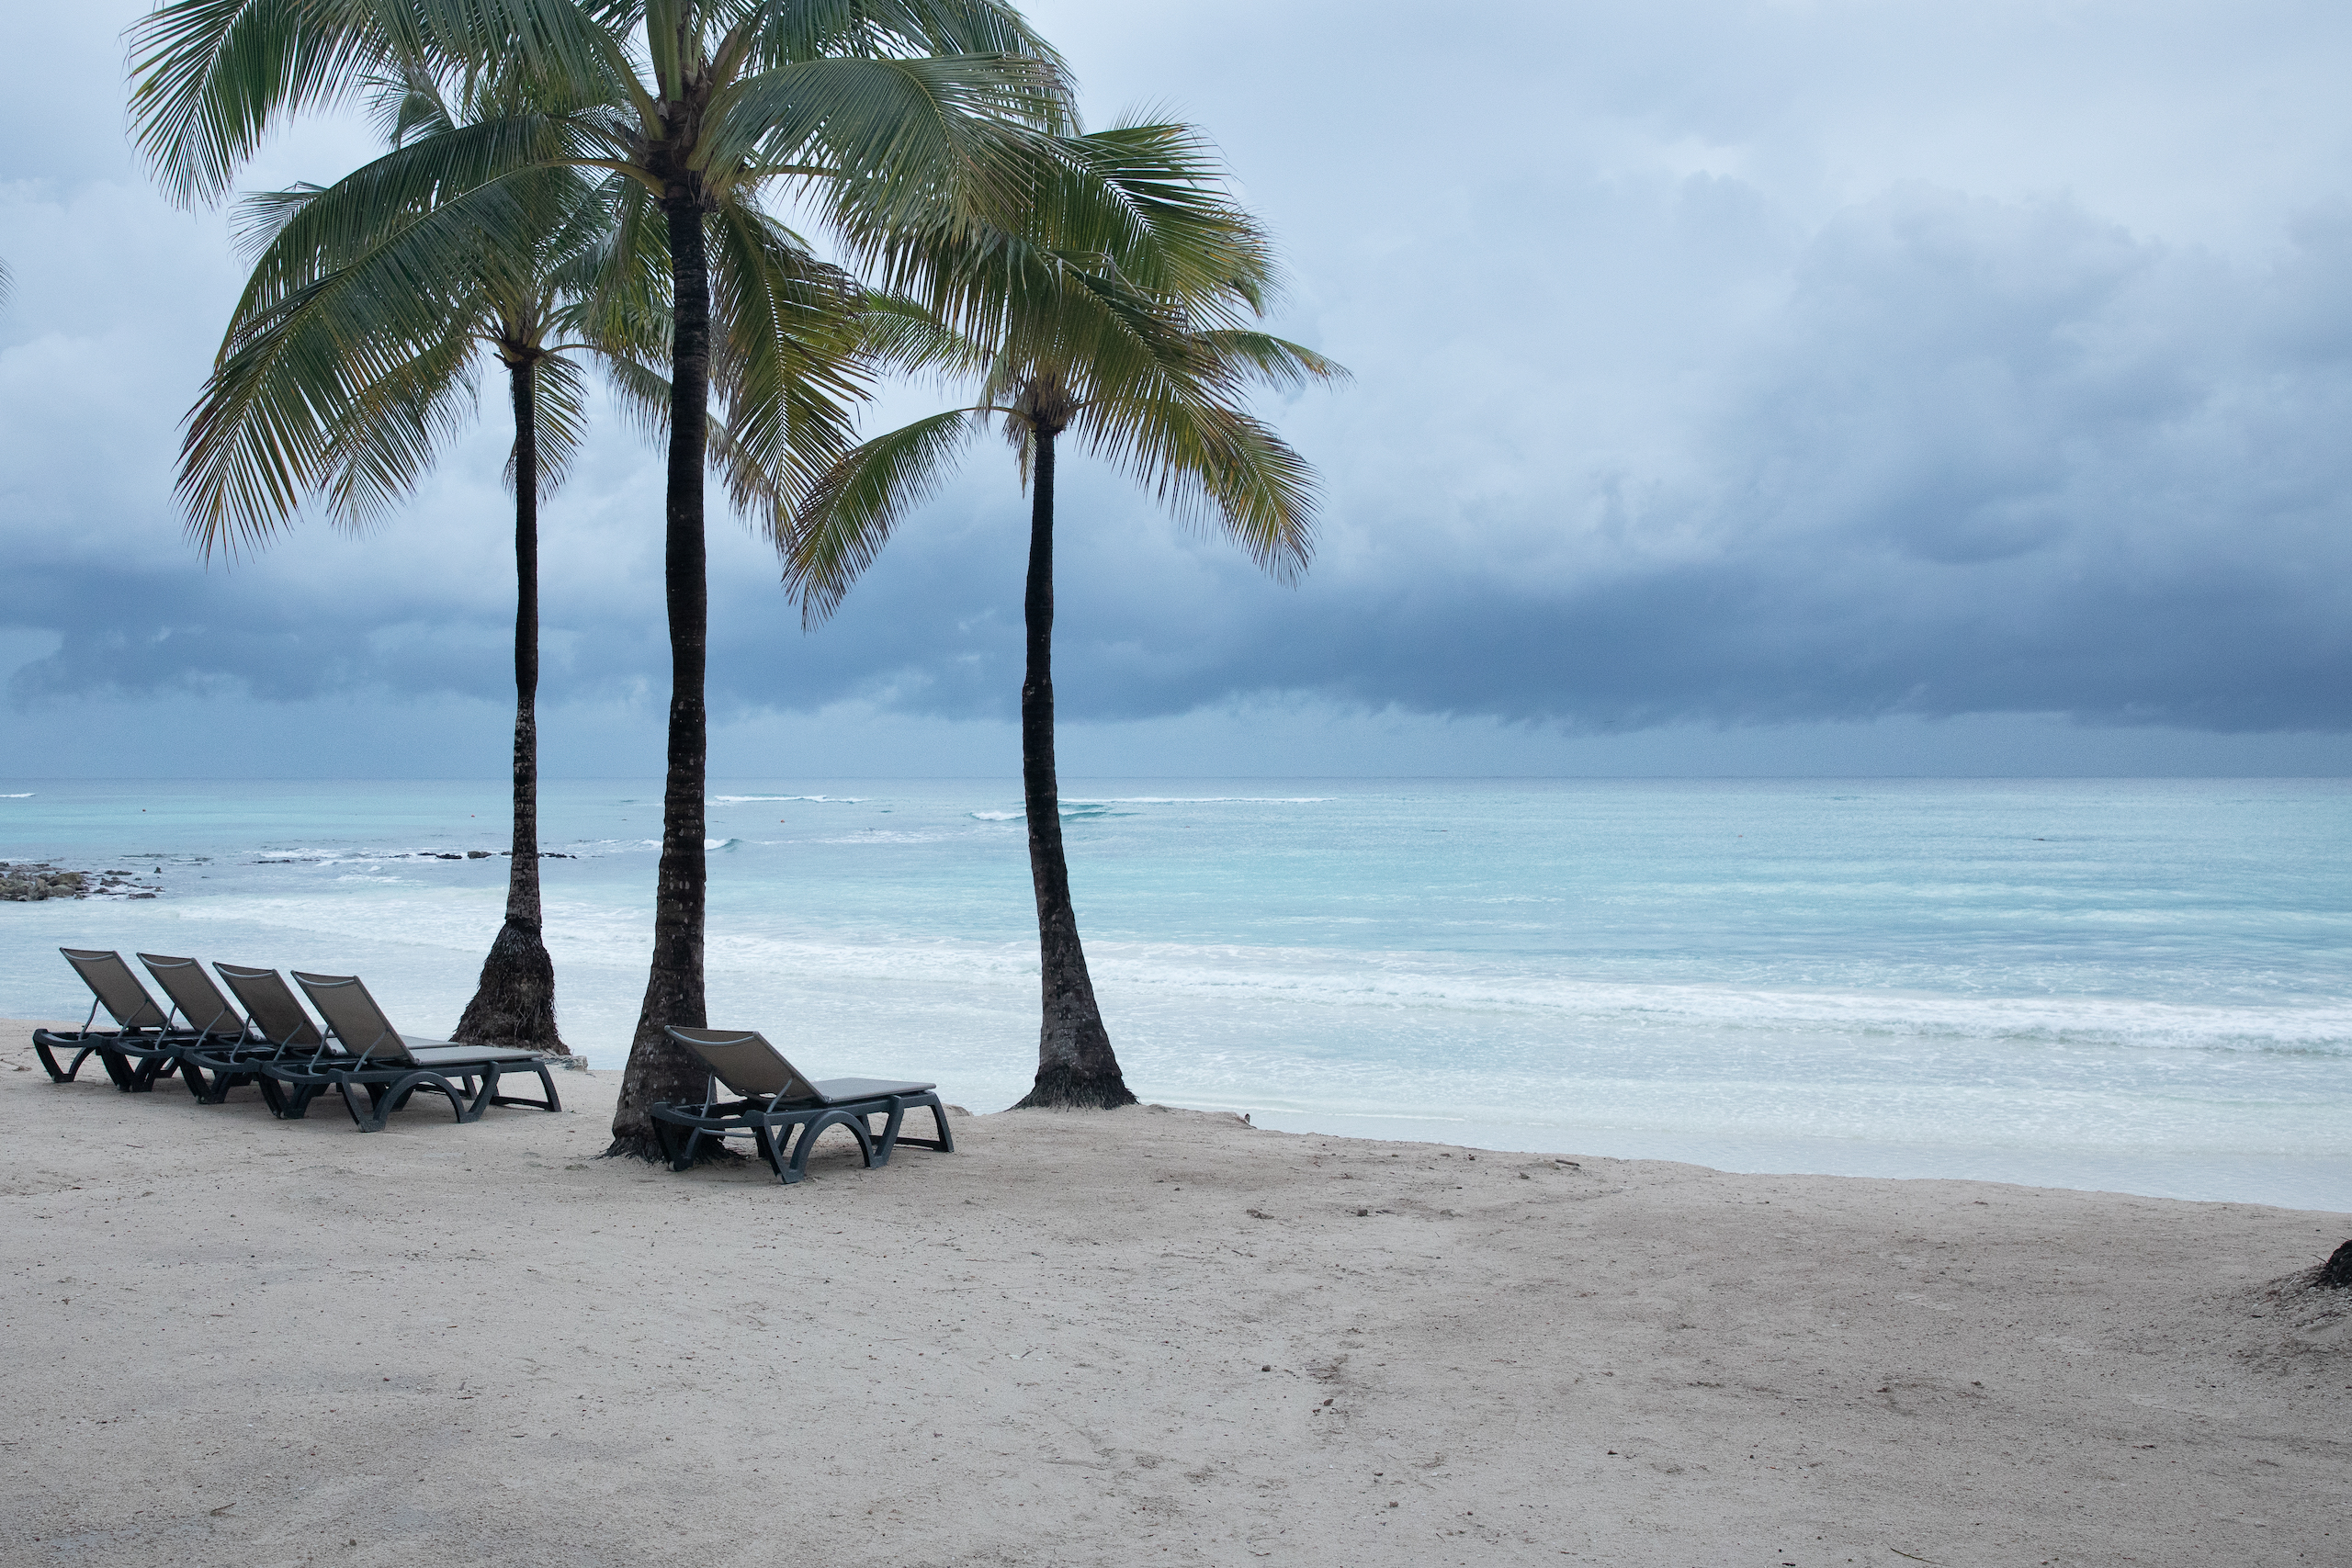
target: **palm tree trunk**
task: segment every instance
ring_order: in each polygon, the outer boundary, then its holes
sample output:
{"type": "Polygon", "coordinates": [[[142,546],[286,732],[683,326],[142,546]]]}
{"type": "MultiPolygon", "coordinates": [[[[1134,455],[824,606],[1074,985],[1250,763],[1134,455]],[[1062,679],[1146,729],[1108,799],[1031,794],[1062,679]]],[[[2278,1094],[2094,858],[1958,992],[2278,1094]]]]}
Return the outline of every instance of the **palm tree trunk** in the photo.
{"type": "Polygon", "coordinates": [[[673,274],[673,354],[666,517],[665,580],[673,668],[662,840],[657,878],[654,942],[649,977],[612,1127],[611,1155],[661,1157],[648,1107],[658,1102],[700,1099],[706,1076],[697,1059],[667,1038],[664,1026],[700,1027],[706,1023],[705,972],[707,711],[705,702],[707,599],[704,501],[710,330],[707,264],[699,193],[687,188],[664,202],[673,274]]]}
{"type": "Polygon", "coordinates": [[[536,803],[537,767],[536,693],[538,682],[537,460],[536,432],[536,358],[509,364],[514,424],[515,551],[517,594],[514,648],[516,698],[512,771],[513,822],[508,895],[504,920],[481,969],[476,991],[451,1036],[457,1041],[570,1055],[557,1030],[552,963],[544,944],[536,803]]]}
{"type": "Polygon", "coordinates": [[[1053,521],[1056,433],[1040,427],[1036,434],[1031,544],[1024,604],[1026,665],[1021,705],[1024,808],[1039,931],[1043,1011],[1038,1067],[1032,1089],[1014,1108],[1114,1108],[1136,1102],[1125,1085],[1099,1011],[1080,938],[1069,882],[1058,807],[1051,665],[1053,604],[1053,521]]]}

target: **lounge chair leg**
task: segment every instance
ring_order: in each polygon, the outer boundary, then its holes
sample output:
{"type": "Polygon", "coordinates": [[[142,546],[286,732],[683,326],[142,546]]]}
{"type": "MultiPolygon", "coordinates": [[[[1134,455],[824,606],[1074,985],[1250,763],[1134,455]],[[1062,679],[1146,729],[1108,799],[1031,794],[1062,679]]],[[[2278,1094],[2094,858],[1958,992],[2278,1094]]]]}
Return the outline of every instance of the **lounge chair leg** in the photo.
{"type": "MultiPolygon", "coordinates": [[[[36,1034],[33,1043],[38,1056],[49,1077],[56,1083],[73,1082],[85,1060],[98,1050],[95,1045],[85,1045],[80,1048],[67,1067],[61,1069],[58,1066],[50,1045],[36,1034]]],[[[110,1060],[107,1064],[111,1073],[113,1069],[110,1060]]]]}
{"type": "Polygon", "coordinates": [[[481,1076],[480,1089],[476,1089],[473,1076],[469,1074],[465,1077],[468,1098],[461,1098],[457,1089],[445,1079],[440,1080],[441,1086],[450,1096],[453,1105],[458,1111],[458,1121],[461,1123],[478,1121],[494,1100],[498,1078],[497,1070],[493,1066],[481,1076]]]}
{"type": "Polygon", "coordinates": [[[202,1104],[217,1105],[224,1102],[228,1094],[235,1088],[249,1080],[248,1076],[225,1069],[216,1069],[208,1080],[202,1068],[193,1063],[183,1064],[182,1077],[191,1094],[202,1104]]]}
{"type": "Polygon", "coordinates": [[[857,1139],[865,1165],[869,1168],[875,1165],[873,1139],[864,1117],[842,1111],[834,1111],[815,1119],[803,1126],[786,1168],[778,1173],[786,1184],[793,1184],[804,1179],[807,1160],[821,1132],[834,1125],[848,1127],[857,1139]]]}
{"type": "Polygon", "coordinates": [[[784,1142],[770,1129],[769,1135],[774,1142],[771,1161],[781,1182],[787,1185],[796,1184],[804,1179],[806,1163],[816,1136],[825,1122],[820,1118],[782,1130],[792,1140],[787,1156],[784,1142]]]}
{"type": "MultiPolygon", "coordinates": [[[[491,1102],[495,1105],[541,1109],[552,1112],[560,1111],[560,1103],[553,1082],[544,1063],[535,1063],[531,1069],[537,1074],[544,1092],[544,1100],[535,1100],[520,1097],[494,1096],[491,1102]]],[[[493,1081],[498,1077],[494,1068],[492,1074],[493,1081]]]]}
{"type": "Polygon", "coordinates": [[[934,1092],[892,1100],[892,1117],[885,1136],[886,1142],[881,1163],[887,1163],[889,1155],[901,1143],[947,1153],[954,1153],[954,1145],[944,1104],[934,1092]],[[933,1113],[937,1135],[934,1140],[906,1135],[902,1130],[903,1116],[906,1111],[928,1107],[933,1113]]]}
{"type": "Polygon", "coordinates": [[[887,1166],[898,1142],[905,1110],[903,1100],[892,1096],[883,1132],[868,1160],[868,1167],[887,1166]]]}

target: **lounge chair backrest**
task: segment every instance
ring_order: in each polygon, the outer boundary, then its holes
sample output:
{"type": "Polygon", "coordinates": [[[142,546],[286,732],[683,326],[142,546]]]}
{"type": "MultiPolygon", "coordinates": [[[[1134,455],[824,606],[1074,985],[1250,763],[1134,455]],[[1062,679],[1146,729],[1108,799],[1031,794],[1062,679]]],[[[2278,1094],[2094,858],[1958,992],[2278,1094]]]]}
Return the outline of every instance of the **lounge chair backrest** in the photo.
{"type": "Polygon", "coordinates": [[[752,1032],[670,1027],[667,1033],[699,1055],[711,1071],[731,1092],[748,1099],[772,1100],[780,1096],[788,1100],[820,1098],[814,1086],[758,1032],[752,1032]]]}
{"type": "Polygon", "coordinates": [[[122,1030],[163,1029],[168,1026],[168,1014],[154,1001],[117,951],[79,950],[60,947],[62,953],[122,1030]]]}
{"type": "Polygon", "coordinates": [[[405,1065],[410,1059],[404,1042],[357,976],[320,976],[296,970],[292,976],[344,1048],[354,1055],[390,1065],[405,1065]]]}
{"type": "Polygon", "coordinates": [[[246,1031],[245,1021],[194,958],[156,955],[141,952],[137,954],[169,997],[186,1024],[206,1037],[243,1037],[246,1031]]]}
{"type": "Polygon", "coordinates": [[[264,1037],[279,1047],[316,1047],[325,1040],[282,976],[273,969],[260,969],[215,962],[215,967],[264,1037]]]}

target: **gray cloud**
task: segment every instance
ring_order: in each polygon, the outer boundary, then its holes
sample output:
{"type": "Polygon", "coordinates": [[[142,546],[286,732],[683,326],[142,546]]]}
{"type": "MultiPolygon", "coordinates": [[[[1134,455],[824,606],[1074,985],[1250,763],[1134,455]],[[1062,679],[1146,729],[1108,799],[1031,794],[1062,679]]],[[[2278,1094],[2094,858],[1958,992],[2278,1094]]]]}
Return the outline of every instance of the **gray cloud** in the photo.
{"type": "MultiPolygon", "coordinates": [[[[2312,76],[2348,25],[2322,6],[2032,8],[1796,8],[1726,4],[1503,11],[1477,39],[1429,39],[1402,9],[1215,10],[1173,40],[1098,10],[1040,8],[1111,106],[1170,94],[1215,130],[1295,254],[1299,285],[1283,326],[1352,365],[1357,386],[1270,411],[1327,472],[1330,506],[1317,570],[1295,590],[1261,581],[1229,547],[1184,535],[1110,475],[1079,467],[1066,483],[1058,678],[1064,713],[1102,721],[1169,716],[1275,693],[1363,708],[1553,723],[1584,730],[2018,712],[2223,731],[2348,728],[2352,219],[2338,177],[2352,118],[2312,76]]],[[[349,693],[501,698],[507,679],[501,431],[486,425],[382,537],[358,544],[311,531],[231,571],[193,560],[169,506],[173,437],[235,282],[218,219],[174,216],[85,138],[21,136],[0,191],[22,288],[0,331],[0,541],[13,570],[0,622],[59,635],[9,685],[18,704],[174,691],[307,701],[349,693]]],[[[914,716],[1003,717],[1016,694],[1023,508],[1002,448],[983,443],[952,492],[910,527],[831,626],[804,637],[758,542],[715,525],[713,697],[735,716],[853,702],[914,716]]],[[[548,510],[549,700],[624,701],[666,677],[656,576],[659,477],[638,442],[613,433],[548,510]]],[[[330,175],[356,150],[344,128],[276,148],[270,177],[330,175]]],[[[119,127],[110,79],[84,100],[0,112],[0,132],[37,110],[119,127]]]]}

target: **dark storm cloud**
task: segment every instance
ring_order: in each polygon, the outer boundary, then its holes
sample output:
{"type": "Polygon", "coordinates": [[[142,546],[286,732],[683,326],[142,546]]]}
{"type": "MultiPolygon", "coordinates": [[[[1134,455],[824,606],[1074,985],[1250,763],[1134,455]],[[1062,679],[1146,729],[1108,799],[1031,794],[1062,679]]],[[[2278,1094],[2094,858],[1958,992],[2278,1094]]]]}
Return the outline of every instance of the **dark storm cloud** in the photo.
{"type": "MultiPolygon", "coordinates": [[[[1628,481],[1578,452],[1573,424],[1543,454],[1559,474],[1554,494],[1486,502],[1473,517],[1432,483],[1371,494],[1332,465],[1341,561],[1295,592],[1258,583],[1227,547],[1179,538],[1097,474],[1067,502],[1059,671],[1065,710],[1093,718],[1176,712],[1251,690],[1310,691],[1360,704],[1625,728],[1687,718],[1769,721],[2062,710],[2090,720],[2227,728],[2341,728],[2352,716],[2347,569],[2352,567],[2352,467],[2336,434],[2352,411],[2352,225],[2313,220],[2282,258],[2251,269],[2138,242],[2063,203],[2001,204],[1910,188],[1842,215],[1796,258],[1785,300],[1739,357],[1684,461],[1628,481]]],[[[779,671],[820,698],[855,694],[931,713],[1004,712],[1017,680],[1018,515],[1001,475],[991,526],[916,529],[833,626],[803,649],[775,629],[725,661],[743,696],[790,701],[779,671]]]]}
{"type": "MultiPolygon", "coordinates": [[[[1317,567],[1296,589],[1264,582],[1229,546],[1184,535],[1115,476],[1075,465],[1065,479],[1057,677],[1063,714],[1078,719],[1172,715],[1262,694],[1611,730],[1667,724],[2029,712],[2229,731],[2352,727],[2352,460],[2351,114],[2312,76],[2347,25],[2319,6],[2099,7],[1790,6],[1528,7],[1509,51],[1383,26],[1334,29],[1329,6],[1250,14],[1249,51],[1148,36],[1099,9],[1040,12],[1112,106],[1169,93],[1215,130],[1292,253],[1300,284],[1282,325],[1354,367],[1356,386],[1267,410],[1326,473],[1329,498],[1317,567]]],[[[0,623],[53,633],[57,648],[11,678],[16,701],[232,689],[290,702],[350,692],[502,698],[508,680],[502,433],[487,424],[379,537],[355,544],[311,528],[233,570],[197,564],[171,512],[169,456],[235,280],[219,221],[170,215],[124,162],[93,173],[86,149],[43,165],[14,134],[5,205],[20,298],[0,327],[0,541],[13,570],[0,623]]],[[[714,522],[713,700],[723,714],[857,701],[913,715],[1007,716],[1017,694],[1023,505],[1002,445],[989,440],[821,632],[804,637],[758,541],[714,522]]],[[[668,673],[658,592],[659,468],[609,424],[547,513],[548,699],[658,693],[668,673]]],[[[345,134],[276,149],[276,179],[334,174],[353,150],[345,134]]]]}

